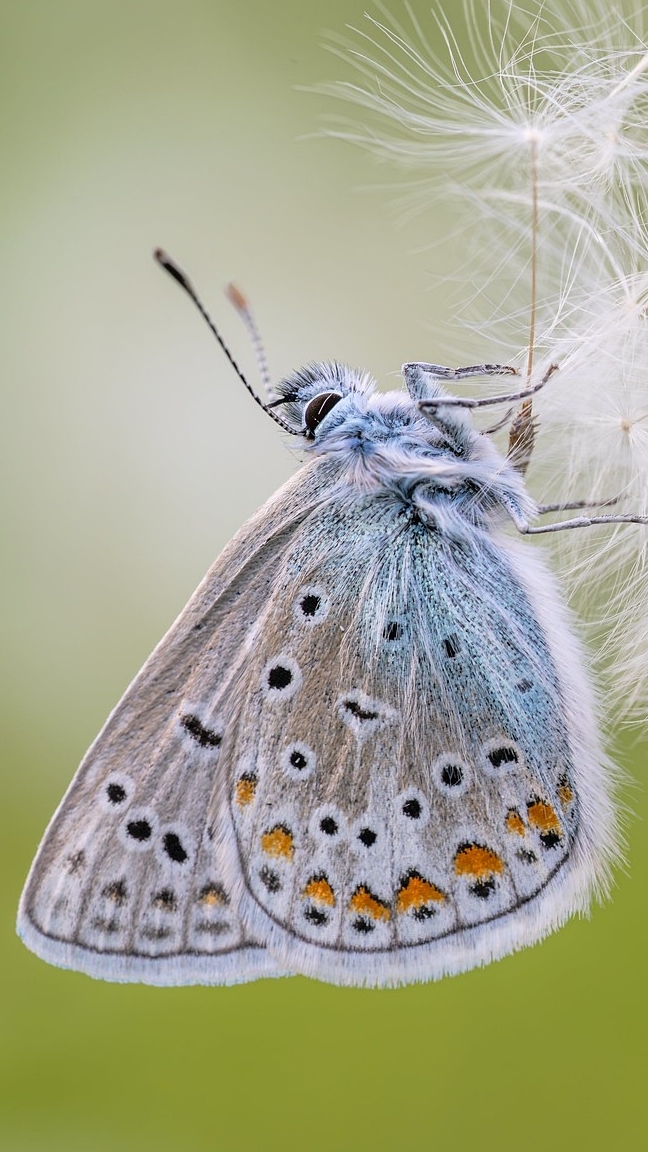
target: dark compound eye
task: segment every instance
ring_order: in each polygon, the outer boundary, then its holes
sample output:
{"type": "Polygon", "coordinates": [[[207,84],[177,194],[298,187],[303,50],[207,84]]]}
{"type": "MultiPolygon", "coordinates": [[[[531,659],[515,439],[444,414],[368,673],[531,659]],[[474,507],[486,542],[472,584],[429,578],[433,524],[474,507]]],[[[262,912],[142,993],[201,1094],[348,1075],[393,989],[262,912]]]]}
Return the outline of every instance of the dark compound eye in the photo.
{"type": "Polygon", "coordinates": [[[106,790],[108,799],[112,804],[119,805],[126,799],[126,791],[124,787],[117,783],[109,783],[106,790]]]}
{"type": "Polygon", "coordinates": [[[337,834],[338,830],[338,825],[334,818],[330,816],[326,816],[320,822],[320,828],[323,833],[329,836],[333,836],[337,834]]]}
{"type": "Polygon", "coordinates": [[[460,767],[454,764],[447,764],[441,769],[440,778],[442,783],[448,787],[456,787],[460,785],[463,779],[463,773],[460,767]]]}
{"type": "Polygon", "coordinates": [[[304,423],[308,433],[313,436],[317,427],[342,398],[342,394],[335,392],[326,392],[315,396],[307,403],[304,413],[304,423]]]}

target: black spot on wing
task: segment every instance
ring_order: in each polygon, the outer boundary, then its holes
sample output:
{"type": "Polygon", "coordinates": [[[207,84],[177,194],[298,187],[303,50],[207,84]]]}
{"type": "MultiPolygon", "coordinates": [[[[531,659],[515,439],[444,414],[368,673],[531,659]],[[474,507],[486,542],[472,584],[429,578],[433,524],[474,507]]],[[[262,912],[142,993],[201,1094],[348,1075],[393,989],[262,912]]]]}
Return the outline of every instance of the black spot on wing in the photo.
{"type": "Polygon", "coordinates": [[[354,700],[343,700],[343,707],[354,717],[361,721],[371,721],[376,720],[380,717],[380,712],[362,708],[360,704],[354,700]]]}
{"type": "Polygon", "coordinates": [[[127,822],[126,829],[129,836],[134,840],[141,843],[147,842],[150,838],[152,833],[152,829],[150,823],[145,819],[138,819],[127,822]]]}
{"type": "Polygon", "coordinates": [[[196,715],[187,713],[181,716],[180,723],[185,730],[201,747],[208,748],[216,748],[221,744],[222,738],[221,734],[203,725],[196,715]]]}
{"type": "Polygon", "coordinates": [[[180,864],[185,863],[188,858],[188,854],[176,832],[166,832],[163,837],[163,845],[166,855],[174,862],[180,864]]]}

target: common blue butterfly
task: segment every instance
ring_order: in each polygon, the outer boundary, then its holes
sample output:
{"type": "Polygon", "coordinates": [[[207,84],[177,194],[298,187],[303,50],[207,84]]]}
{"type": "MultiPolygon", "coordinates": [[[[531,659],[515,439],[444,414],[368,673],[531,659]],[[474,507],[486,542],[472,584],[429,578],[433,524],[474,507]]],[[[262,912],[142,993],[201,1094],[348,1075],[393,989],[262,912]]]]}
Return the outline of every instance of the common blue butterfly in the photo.
{"type": "MultiPolygon", "coordinates": [[[[426,363],[404,364],[404,389],[381,394],[366,375],[334,362],[310,365],[281,382],[263,406],[284,429],[300,439],[307,461],[232,540],[124,696],[90,749],[45,835],[20,902],[19,931],[27,946],[49,962],[111,980],[157,984],[230,983],[297,972],[334,983],[379,986],[432,979],[480,965],[538,940],[607,888],[618,841],[610,768],[601,747],[586,663],[553,577],[536,549],[505,530],[536,532],[643,518],[611,514],[579,517],[544,527],[523,475],[534,438],[528,396],[550,384],[551,370],[534,385],[481,401],[453,398],[445,388],[462,377],[512,374],[507,366],[483,365],[453,370],[426,363]],[[520,401],[506,457],[473,423],[470,407],[520,401]]],[[[157,258],[199,304],[186,276],[161,252],[157,258]]]]}

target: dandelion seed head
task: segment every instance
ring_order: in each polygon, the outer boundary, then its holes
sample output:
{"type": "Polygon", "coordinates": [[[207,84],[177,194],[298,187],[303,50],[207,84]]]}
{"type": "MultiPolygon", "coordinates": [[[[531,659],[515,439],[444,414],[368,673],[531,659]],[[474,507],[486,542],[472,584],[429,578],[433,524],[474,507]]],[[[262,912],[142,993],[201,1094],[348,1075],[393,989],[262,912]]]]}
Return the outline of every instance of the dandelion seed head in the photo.
{"type": "MultiPolygon", "coordinates": [[[[456,217],[449,243],[461,252],[453,282],[457,302],[454,340],[459,362],[462,340],[502,351],[496,358],[524,367],[532,331],[536,373],[557,362],[559,370],[536,400],[540,426],[528,479],[540,500],[617,500],[620,510],[648,515],[648,50],[641,14],[608,9],[601,0],[565,0],[527,12],[511,0],[491,0],[485,13],[476,0],[467,0],[449,16],[439,3],[432,10],[428,32],[407,3],[401,20],[380,4],[363,27],[345,39],[331,38],[328,47],[352,67],[355,78],[319,87],[356,111],[330,122],[327,133],[366,149],[401,175],[392,193],[397,211],[406,219],[446,202],[456,217]]],[[[648,531],[619,524],[608,529],[554,534],[555,558],[574,603],[588,625],[602,661],[611,661],[610,697],[618,709],[645,708],[648,698],[648,531]]]]}

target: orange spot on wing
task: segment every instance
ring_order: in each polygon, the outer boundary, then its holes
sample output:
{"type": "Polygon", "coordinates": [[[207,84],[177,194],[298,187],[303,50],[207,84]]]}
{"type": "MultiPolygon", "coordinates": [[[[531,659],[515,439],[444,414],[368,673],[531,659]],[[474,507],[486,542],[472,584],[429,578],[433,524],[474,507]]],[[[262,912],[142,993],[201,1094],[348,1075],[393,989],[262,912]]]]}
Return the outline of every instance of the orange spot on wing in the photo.
{"type": "Polygon", "coordinates": [[[213,907],[221,905],[225,905],[229,902],[226,894],[223,888],[219,885],[210,883],[204,886],[199,893],[198,900],[201,905],[208,907],[213,907]]]}
{"type": "Polygon", "coordinates": [[[539,799],[531,802],[527,807],[528,818],[530,824],[541,832],[560,832],[560,824],[556,813],[553,807],[548,803],[539,799]]]}
{"type": "Polygon", "coordinates": [[[439,903],[446,901],[446,895],[432,883],[426,880],[416,872],[408,876],[399,889],[396,900],[396,908],[399,913],[405,913],[410,910],[419,908],[432,902],[439,903]]]}
{"type": "Polygon", "coordinates": [[[525,828],[524,823],[519,813],[516,809],[510,809],[507,814],[505,820],[505,825],[508,831],[520,835],[525,835],[525,828]]]}
{"type": "Polygon", "coordinates": [[[503,861],[495,852],[488,848],[473,843],[462,846],[456,854],[454,863],[456,875],[479,879],[501,873],[504,868],[503,861]]]}
{"type": "Polygon", "coordinates": [[[391,915],[388,905],[377,897],[372,894],[366,886],[360,885],[351,898],[349,906],[351,911],[362,915],[366,915],[377,920],[389,920],[391,915]]]}
{"type": "Polygon", "coordinates": [[[332,906],[335,904],[335,896],[332,887],[325,876],[319,875],[311,878],[305,887],[302,894],[304,898],[310,899],[317,903],[332,906]]]}
{"type": "Polygon", "coordinates": [[[236,783],[235,794],[235,802],[240,807],[244,807],[250,804],[254,799],[258,781],[256,776],[251,774],[245,774],[238,779],[236,783]]]}
{"type": "Polygon", "coordinates": [[[282,857],[291,861],[294,853],[294,841],[293,836],[289,829],[283,825],[277,825],[261,836],[261,848],[269,855],[275,857],[282,857]]]}

